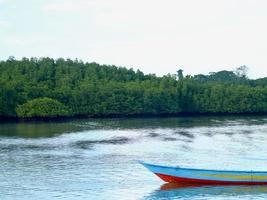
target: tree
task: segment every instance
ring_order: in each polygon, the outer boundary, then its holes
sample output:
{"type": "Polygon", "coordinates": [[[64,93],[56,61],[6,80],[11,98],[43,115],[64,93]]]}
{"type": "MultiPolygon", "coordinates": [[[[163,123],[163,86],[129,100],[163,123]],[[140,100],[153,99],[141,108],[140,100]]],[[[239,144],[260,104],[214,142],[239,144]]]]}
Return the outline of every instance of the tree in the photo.
{"type": "Polygon", "coordinates": [[[31,100],[21,105],[20,105],[16,108],[16,112],[19,117],[24,118],[43,117],[51,117],[68,116],[70,115],[70,111],[68,107],[67,107],[58,101],[50,98],[45,97],[43,98],[39,98],[31,100]]]}
{"type": "Polygon", "coordinates": [[[184,78],[183,74],[183,70],[181,69],[180,68],[177,72],[178,80],[182,80],[184,78]]]}
{"type": "Polygon", "coordinates": [[[249,69],[247,66],[244,65],[239,67],[236,69],[236,75],[241,78],[247,79],[248,78],[247,74],[249,69]]]}
{"type": "Polygon", "coordinates": [[[15,57],[13,56],[9,56],[8,59],[8,61],[14,61],[15,59],[15,57]]]}
{"type": "Polygon", "coordinates": [[[178,70],[176,75],[169,74],[159,77],[154,74],[144,74],[139,70],[128,69],[124,67],[117,67],[113,65],[102,65],[95,63],[88,63],[77,60],[66,59],[60,58],[55,60],[51,58],[23,58],[20,60],[11,59],[4,61],[0,61],[0,117],[33,117],[80,116],[100,116],[120,115],[149,114],[156,115],[160,114],[181,113],[244,113],[267,112],[267,78],[252,80],[248,80],[246,75],[248,68],[244,66],[239,67],[236,72],[223,70],[218,72],[214,72],[207,75],[200,74],[193,77],[189,75],[184,77],[182,68],[178,70]]]}

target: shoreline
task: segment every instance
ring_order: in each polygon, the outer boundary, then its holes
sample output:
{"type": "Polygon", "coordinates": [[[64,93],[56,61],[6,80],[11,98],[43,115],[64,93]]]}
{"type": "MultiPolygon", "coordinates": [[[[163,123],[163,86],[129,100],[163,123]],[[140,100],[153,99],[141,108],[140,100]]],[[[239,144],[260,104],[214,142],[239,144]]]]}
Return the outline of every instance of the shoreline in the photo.
{"type": "Polygon", "coordinates": [[[163,118],[180,117],[184,117],[188,118],[193,117],[232,117],[237,116],[235,117],[241,116],[239,117],[260,116],[267,116],[267,112],[262,112],[258,113],[180,113],[152,114],[134,114],[130,115],[116,114],[104,115],[86,116],[82,115],[72,116],[50,117],[42,117],[28,118],[8,117],[0,116],[0,123],[9,122],[42,122],[59,121],[57,122],[64,121],[69,121],[79,119],[116,119],[123,118],[121,119],[147,118],[163,118]]]}

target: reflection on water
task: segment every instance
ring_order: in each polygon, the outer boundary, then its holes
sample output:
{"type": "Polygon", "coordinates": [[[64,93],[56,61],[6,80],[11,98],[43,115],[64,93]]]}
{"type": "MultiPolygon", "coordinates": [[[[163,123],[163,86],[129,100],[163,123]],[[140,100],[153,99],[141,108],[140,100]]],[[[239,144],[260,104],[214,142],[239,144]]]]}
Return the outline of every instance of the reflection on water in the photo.
{"type": "Polygon", "coordinates": [[[174,134],[178,134],[179,135],[190,139],[194,138],[194,135],[188,132],[184,131],[176,131],[178,132],[174,132],[174,134]]]}
{"type": "Polygon", "coordinates": [[[79,148],[85,149],[83,148],[91,147],[95,144],[106,144],[117,145],[126,144],[132,141],[132,139],[125,137],[117,137],[113,138],[100,140],[86,140],[76,141],[73,145],[79,148]]]}
{"type": "MultiPolygon", "coordinates": [[[[61,121],[55,122],[51,121],[47,122],[20,122],[0,123],[0,135],[7,136],[14,136],[31,138],[42,137],[51,137],[59,134],[87,130],[102,129],[106,130],[115,129],[141,129],[174,128],[181,127],[173,133],[184,137],[193,138],[194,134],[190,133],[186,128],[199,127],[208,127],[228,126],[239,125],[237,126],[261,125],[266,123],[267,118],[261,116],[247,117],[206,117],[202,117],[188,117],[166,118],[133,118],[96,119],[80,119],[69,121],[61,121]]],[[[248,135],[253,133],[253,130],[249,129],[244,129],[240,134],[248,135]]],[[[225,134],[233,134],[233,130],[228,132],[225,132],[225,134]]],[[[213,135],[213,132],[207,132],[204,134],[213,135]]],[[[151,133],[152,135],[158,133],[151,133]]]]}
{"type": "Polygon", "coordinates": [[[0,135],[11,137],[9,136],[17,137],[32,138],[47,137],[51,137],[56,135],[59,134],[81,130],[83,128],[75,126],[73,123],[69,123],[59,122],[58,123],[52,122],[24,122],[18,123],[12,122],[10,123],[0,123],[0,135]]]}
{"type": "Polygon", "coordinates": [[[180,199],[225,199],[223,198],[230,199],[237,199],[250,198],[264,195],[266,198],[267,190],[267,186],[262,185],[260,186],[220,186],[189,184],[168,183],[163,185],[158,189],[153,192],[144,198],[146,200],[166,200],[173,199],[171,200],[180,199]]]}
{"type": "Polygon", "coordinates": [[[181,117],[179,118],[110,119],[86,119],[61,122],[0,123],[0,199],[25,199],[29,200],[44,199],[117,199],[249,199],[267,199],[266,186],[241,187],[235,186],[224,187],[220,186],[172,185],[162,185],[162,181],[137,163],[137,159],[157,164],[187,167],[214,169],[245,170],[267,170],[266,166],[267,160],[266,152],[267,134],[267,117],[181,117]]]}

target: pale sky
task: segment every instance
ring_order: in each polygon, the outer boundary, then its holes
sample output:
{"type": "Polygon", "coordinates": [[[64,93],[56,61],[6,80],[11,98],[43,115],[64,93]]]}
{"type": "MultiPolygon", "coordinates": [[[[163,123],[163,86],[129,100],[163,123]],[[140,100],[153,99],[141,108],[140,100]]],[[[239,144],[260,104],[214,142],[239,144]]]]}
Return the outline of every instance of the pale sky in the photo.
{"type": "Polygon", "coordinates": [[[133,0],[0,0],[0,59],[5,60],[11,55],[18,59],[22,57],[51,57],[76,58],[91,62],[121,66],[129,68],[139,69],[145,73],[155,73],[160,76],[169,73],[174,74],[180,68],[184,69],[184,74],[195,74],[212,72],[222,70],[232,70],[242,65],[247,65],[250,69],[249,74],[251,78],[263,77],[267,76],[267,0],[133,0]]]}

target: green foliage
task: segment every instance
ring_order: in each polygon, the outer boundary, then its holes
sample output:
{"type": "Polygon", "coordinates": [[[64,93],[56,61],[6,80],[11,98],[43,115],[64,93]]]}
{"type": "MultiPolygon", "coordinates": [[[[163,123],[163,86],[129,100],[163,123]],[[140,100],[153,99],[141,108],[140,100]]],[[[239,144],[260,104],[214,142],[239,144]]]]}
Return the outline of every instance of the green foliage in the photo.
{"type": "Polygon", "coordinates": [[[45,97],[43,98],[39,98],[31,100],[21,105],[20,105],[16,108],[16,112],[19,117],[24,118],[44,117],[53,117],[66,116],[70,115],[70,112],[68,108],[58,101],[50,98],[45,97]]]}
{"type": "Polygon", "coordinates": [[[162,77],[158,77],[154,74],[145,75],[139,70],[128,69],[121,67],[102,65],[95,63],[85,63],[81,61],[66,59],[36,58],[16,60],[12,58],[5,61],[0,61],[0,117],[40,117],[63,116],[97,116],[149,114],[154,115],[188,113],[252,113],[267,112],[267,78],[255,80],[248,80],[246,76],[247,67],[243,66],[239,67],[235,72],[225,70],[207,75],[200,74],[193,77],[183,75],[183,70],[179,69],[175,75],[166,75],[162,77]]]}
{"type": "Polygon", "coordinates": [[[247,82],[247,74],[248,68],[245,66],[241,66],[236,69],[236,72],[224,70],[217,72],[210,72],[210,74],[208,75],[199,74],[194,76],[193,79],[199,82],[206,83],[208,82],[211,83],[219,83],[217,82],[224,83],[236,83],[238,84],[247,82]]]}
{"type": "Polygon", "coordinates": [[[183,70],[181,69],[180,68],[177,72],[177,74],[178,80],[182,80],[184,78],[183,74],[183,70]]]}

